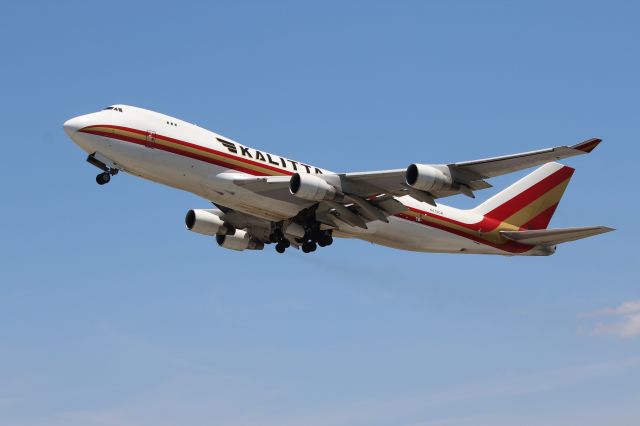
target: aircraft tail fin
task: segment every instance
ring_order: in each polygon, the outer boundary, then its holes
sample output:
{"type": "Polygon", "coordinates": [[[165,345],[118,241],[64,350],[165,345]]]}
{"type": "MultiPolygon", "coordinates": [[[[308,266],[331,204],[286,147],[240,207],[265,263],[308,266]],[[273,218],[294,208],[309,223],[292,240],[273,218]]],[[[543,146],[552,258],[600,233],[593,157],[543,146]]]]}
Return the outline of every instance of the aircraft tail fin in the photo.
{"type": "Polygon", "coordinates": [[[583,227],[556,229],[552,229],[513,231],[500,231],[501,235],[510,240],[525,244],[549,246],[580,239],[612,231],[615,229],[603,226],[593,226],[591,227],[583,227]]]}
{"type": "Polygon", "coordinates": [[[488,218],[515,226],[520,229],[531,230],[546,229],[565,190],[574,171],[573,168],[558,163],[552,162],[545,164],[473,209],[475,213],[480,214],[488,218]]]}

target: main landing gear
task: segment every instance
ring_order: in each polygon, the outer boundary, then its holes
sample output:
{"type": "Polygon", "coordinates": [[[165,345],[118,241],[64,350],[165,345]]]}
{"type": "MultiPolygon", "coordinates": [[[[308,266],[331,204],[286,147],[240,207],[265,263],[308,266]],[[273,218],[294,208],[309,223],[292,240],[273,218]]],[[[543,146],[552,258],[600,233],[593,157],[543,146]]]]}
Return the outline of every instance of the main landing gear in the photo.
{"type": "Polygon", "coordinates": [[[317,246],[323,247],[331,245],[333,242],[331,231],[327,230],[326,231],[314,230],[309,229],[305,234],[305,238],[301,239],[302,244],[301,248],[304,253],[308,253],[313,252],[317,249],[317,246]]]}
{"type": "Polygon", "coordinates": [[[283,239],[283,240],[277,243],[275,247],[276,251],[279,253],[284,253],[286,249],[286,248],[290,247],[291,243],[287,239],[283,239]]]}
{"type": "Polygon", "coordinates": [[[285,238],[281,230],[277,228],[270,237],[271,242],[276,244],[275,248],[278,253],[284,253],[288,247],[289,248],[291,244],[289,240],[285,238]]]}
{"type": "MultiPolygon", "coordinates": [[[[296,242],[300,244],[301,249],[305,253],[315,252],[318,246],[323,247],[331,245],[333,241],[332,235],[330,230],[323,231],[317,230],[307,229],[303,238],[296,238],[296,242]]],[[[272,243],[276,243],[275,248],[278,253],[283,253],[291,246],[291,242],[285,237],[280,229],[278,229],[271,235],[270,239],[272,243]]]]}
{"type": "Polygon", "coordinates": [[[311,241],[305,241],[302,245],[301,247],[303,252],[306,253],[314,252],[317,248],[317,244],[315,242],[311,241]]]}
{"type": "Polygon", "coordinates": [[[86,161],[104,171],[96,176],[96,180],[97,184],[102,185],[110,182],[112,176],[114,176],[119,173],[119,169],[112,167],[107,166],[104,162],[96,158],[96,153],[89,155],[86,161]]]}

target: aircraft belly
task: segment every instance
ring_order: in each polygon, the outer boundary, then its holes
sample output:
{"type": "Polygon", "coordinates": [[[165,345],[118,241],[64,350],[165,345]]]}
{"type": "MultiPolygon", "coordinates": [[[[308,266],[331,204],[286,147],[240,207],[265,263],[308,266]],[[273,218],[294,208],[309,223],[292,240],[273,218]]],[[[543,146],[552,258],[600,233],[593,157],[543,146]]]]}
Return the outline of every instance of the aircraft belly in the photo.
{"type": "Polygon", "coordinates": [[[268,192],[260,194],[233,183],[232,179],[224,177],[227,172],[235,173],[235,171],[214,166],[208,175],[201,180],[198,190],[194,192],[203,197],[217,203],[238,211],[272,221],[281,221],[295,216],[303,209],[312,203],[297,199],[290,195],[284,197],[275,195],[268,192]]]}
{"type": "MultiPolygon", "coordinates": [[[[123,170],[149,180],[196,194],[210,201],[237,211],[272,221],[280,221],[296,216],[300,211],[314,203],[293,197],[288,194],[257,193],[234,184],[232,179],[219,177],[237,172],[233,170],[138,144],[132,144],[109,138],[95,136],[84,141],[83,148],[91,152],[99,152],[120,166],[123,170]]],[[[391,216],[388,223],[378,221],[368,222],[368,230],[342,225],[335,236],[350,236],[388,247],[406,250],[425,252],[508,254],[498,249],[449,232],[422,224],[391,216]]]]}
{"type": "MultiPolygon", "coordinates": [[[[195,194],[220,206],[230,225],[247,228],[249,233],[263,232],[249,237],[261,239],[279,239],[272,223],[293,218],[305,228],[297,233],[307,241],[302,247],[305,252],[314,251],[316,242],[326,245],[329,235],[318,232],[333,229],[333,238],[357,238],[377,244],[405,250],[428,252],[547,256],[553,253],[557,244],[613,230],[604,226],[548,230],[547,226],[574,170],[554,161],[591,152],[602,140],[595,138],[570,146],[562,146],[504,156],[447,164],[419,164],[410,166],[409,171],[419,167],[416,183],[405,169],[385,170],[338,174],[245,146],[195,125],[158,113],[131,106],[114,105],[97,112],[71,118],[64,123],[64,130],[74,142],[89,155],[88,162],[103,170],[96,177],[97,184],[104,185],[120,170],[159,183],[195,194]],[[490,187],[486,179],[535,166],[542,166],[476,207],[463,210],[435,203],[433,199],[462,193],[473,197],[473,191],[490,187]]],[[[210,219],[219,231],[219,220],[210,219]]],[[[281,254],[284,250],[281,243],[277,249],[281,254]]]]}
{"type": "Polygon", "coordinates": [[[93,141],[98,151],[119,165],[124,170],[130,173],[158,183],[191,192],[206,199],[236,210],[270,220],[280,221],[294,216],[305,207],[304,202],[287,196],[290,200],[274,198],[266,194],[262,195],[243,188],[234,184],[228,180],[219,179],[215,177],[228,172],[237,173],[233,170],[137,144],[133,144],[109,138],[97,137],[101,140],[93,141]]]}
{"type": "Polygon", "coordinates": [[[359,233],[353,236],[378,244],[399,249],[426,252],[467,253],[490,253],[497,254],[502,252],[494,248],[454,234],[449,232],[396,217],[389,217],[389,223],[377,221],[368,224],[369,232],[359,233]]]}

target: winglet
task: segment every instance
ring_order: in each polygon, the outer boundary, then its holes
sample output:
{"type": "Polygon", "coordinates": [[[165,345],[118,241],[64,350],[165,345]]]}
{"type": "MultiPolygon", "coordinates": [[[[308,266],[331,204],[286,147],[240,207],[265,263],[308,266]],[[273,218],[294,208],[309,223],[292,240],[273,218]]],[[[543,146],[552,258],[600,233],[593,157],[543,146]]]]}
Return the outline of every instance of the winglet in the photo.
{"type": "Polygon", "coordinates": [[[595,149],[602,141],[601,139],[597,138],[594,138],[590,139],[572,146],[571,147],[571,148],[582,151],[586,153],[589,153],[595,149]]]}

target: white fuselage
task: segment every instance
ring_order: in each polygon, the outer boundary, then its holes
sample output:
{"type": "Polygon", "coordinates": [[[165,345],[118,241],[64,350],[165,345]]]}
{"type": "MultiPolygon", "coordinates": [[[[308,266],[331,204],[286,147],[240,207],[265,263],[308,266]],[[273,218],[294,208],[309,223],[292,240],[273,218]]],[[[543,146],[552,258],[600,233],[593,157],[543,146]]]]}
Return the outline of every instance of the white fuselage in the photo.
{"type": "MultiPolygon", "coordinates": [[[[292,217],[312,203],[289,194],[276,198],[263,194],[258,194],[233,183],[231,179],[239,174],[258,176],[263,175],[290,175],[294,173],[329,174],[333,172],[273,154],[247,147],[227,138],[193,124],[160,113],[120,104],[119,109],[109,109],[73,118],[65,123],[65,129],[74,142],[89,154],[97,153],[107,158],[119,169],[146,179],[196,194],[210,201],[237,211],[272,221],[281,221],[292,217]]],[[[370,242],[400,249],[429,252],[505,254],[550,254],[537,251],[535,247],[509,244],[484,238],[479,230],[474,236],[474,224],[480,223],[485,218],[469,210],[462,210],[439,204],[435,207],[406,196],[397,198],[408,208],[407,213],[390,217],[388,223],[380,221],[369,222],[366,230],[342,224],[335,232],[335,236],[359,238],[370,242]]]]}

